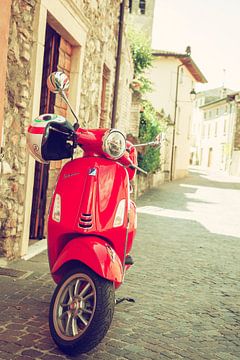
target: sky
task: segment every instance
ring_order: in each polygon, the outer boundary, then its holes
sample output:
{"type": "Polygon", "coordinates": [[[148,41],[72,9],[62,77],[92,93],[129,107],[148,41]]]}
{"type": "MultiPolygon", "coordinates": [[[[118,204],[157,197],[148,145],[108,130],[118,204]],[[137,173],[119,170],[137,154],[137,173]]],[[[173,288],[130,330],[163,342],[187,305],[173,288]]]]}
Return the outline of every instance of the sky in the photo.
{"type": "Polygon", "coordinates": [[[155,6],[152,47],[155,49],[184,53],[187,46],[191,46],[191,57],[208,80],[208,84],[204,85],[198,85],[195,89],[199,91],[217,87],[224,85],[224,86],[233,90],[240,90],[240,0],[155,0],[155,6]]]}

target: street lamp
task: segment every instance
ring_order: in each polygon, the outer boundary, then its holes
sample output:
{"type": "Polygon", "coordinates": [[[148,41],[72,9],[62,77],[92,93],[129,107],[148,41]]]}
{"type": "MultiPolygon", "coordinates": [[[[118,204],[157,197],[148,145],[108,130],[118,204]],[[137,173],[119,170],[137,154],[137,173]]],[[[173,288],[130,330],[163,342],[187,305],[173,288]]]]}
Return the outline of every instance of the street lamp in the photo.
{"type": "Polygon", "coordinates": [[[190,93],[190,97],[191,101],[194,101],[196,98],[196,92],[194,88],[193,88],[190,93]]]}

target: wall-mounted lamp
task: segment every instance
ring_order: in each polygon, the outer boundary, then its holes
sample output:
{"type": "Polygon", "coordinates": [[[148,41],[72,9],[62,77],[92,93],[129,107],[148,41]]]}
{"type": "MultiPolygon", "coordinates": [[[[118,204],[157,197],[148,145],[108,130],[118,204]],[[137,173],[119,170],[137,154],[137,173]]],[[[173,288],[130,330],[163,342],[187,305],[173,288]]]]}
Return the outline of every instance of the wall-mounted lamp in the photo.
{"type": "Polygon", "coordinates": [[[194,101],[196,98],[196,92],[194,88],[193,88],[190,93],[190,97],[191,101],[194,101]]]}

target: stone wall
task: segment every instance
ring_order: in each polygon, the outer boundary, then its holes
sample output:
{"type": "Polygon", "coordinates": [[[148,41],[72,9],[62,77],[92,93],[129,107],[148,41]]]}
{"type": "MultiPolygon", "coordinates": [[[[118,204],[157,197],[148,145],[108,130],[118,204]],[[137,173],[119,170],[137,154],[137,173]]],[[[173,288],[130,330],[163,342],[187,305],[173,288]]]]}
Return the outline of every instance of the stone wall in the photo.
{"type": "Polygon", "coordinates": [[[21,236],[23,227],[24,200],[25,194],[26,156],[26,139],[25,135],[26,127],[29,123],[29,111],[31,98],[29,89],[31,85],[31,64],[30,64],[32,44],[34,10],[35,0],[13,0],[11,10],[8,56],[8,65],[6,87],[6,94],[3,143],[4,151],[4,163],[2,167],[3,173],[1,177],[0,218],[0,253],[10,259],[14,257],[18,256],[21,236]]]}
{"type": "Polygon", "coordinates": [[[99,123],[101,95],[102,76],[104,63],[109,68],[110,72],[109,88],[108,101],[109,101],[107,118],[109,119],[108,124],[110,126],[111,112],[111,108],[115,76],[116,54],[118,35],[118,21],[120,0],[94,1],[76,1],[83,10],[84,15],[88,18],[92,25],[88,33],[88,36],[86,44],[84,66],[82,81],[81,101],[80,110],[80,119],[85,126],[92,127],[98,127],[99,123]]]}
{"type": "Polygon", "coordinates": [[[121,65],[119,86],[118,103],[117,112],[116,127],[123,131],[126,135],[130,132],[132,121],[131,113],[132,105],[132,91],[130,87],[131,81],[132,83],[134,69],[129,45],[127,41],[127,36],[128,35],[124,34],[121,61],[121,65]]]}
{"type": "MultiPolygon", "coordinates": [[[[1,176],[0,213],[0,254],[8,259],[19,257],[23,231],[24,213],[24,206],[31,207],[31,204],[25,204],[26,191],[31,191],[26,186],[28,155],[26,147],[26,130],[31,120],[31,91],[33,87],[31,69],[35,66],[32,62],[33,36],[33,24],[37,17],[37,0],[12,0],[9,38],[8,59],[4,128],[4,142],[5,162],[1,167],[4,172],[1,176]]],[[[81,87],[81,100],[79,112],[82,126],[98,127],[99,122],[102,82],[102,75],[104,64],[110,69],[110,75],[108,89],[108,99],[107,112],[108,123],[110,126],[115,73],[117,41],[118,43],[119,11],[120,0],[72,0],[68,5],[75,4],[91,25],[88,32],[84,57],[81,87]]],[[[125,64],[126,74],[125,81],[122,82],[123,102],[119,104],[119,109],[127,114],[130,110],[123,107],[129,107],[129,82],[131,78],[131,66],[125,64]]],[[[128,62],[130,57],[126,56],[124,61],[128,62]]]]}
{"type": "MultiPolygon", "coordinates": [[[[0,107],[0,148],[2,145],[2,131],[3,127],[4,109],[5,87],[7,64],[8,37],[9,35],[9,26],[11,11],[11,0],[3,0],[5,1],[0,1],[1,12],[0,31],[0,42],[1,46],[0,59],[1,68],[0,66],[0,100],[1,98],[0,107]]],[[[0,150],[0,159],[1,157],[1,148],[0,150]]]]}
{"type": "Polygon", "coordinates": [[[165,177],[164,173],[160,171],[155,173],[146,175],[142,174],[139,174],[136,176],[132,185],[133,187],[133,192],[132,196],[135,200],[138,198],[148,190],[152,188],[157,188],[164,183],[165,177]]]}
{"type": "Polygon", "coordinates": [[[146,1],[145,12],[143,15],[140,11],[139,3],[140,4],[139,0],[132,0],[132,7],[131,12],[129,15],[129,20],[128,20],[130,27],[136,29],[136,30],[141,32],[150,42],[151,44],[152,35],[153,19],[155,4],[155,0],[148,0],[146,1]]]}

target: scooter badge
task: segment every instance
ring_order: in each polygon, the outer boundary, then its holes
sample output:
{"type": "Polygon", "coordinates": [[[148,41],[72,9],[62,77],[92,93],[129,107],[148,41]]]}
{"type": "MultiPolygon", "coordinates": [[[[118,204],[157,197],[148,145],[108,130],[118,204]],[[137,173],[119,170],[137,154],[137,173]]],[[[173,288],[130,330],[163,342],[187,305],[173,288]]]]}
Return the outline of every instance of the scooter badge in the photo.
{"type": "Polygon", "coordinates": [[[92,168],[90,169],[89,170],[89,175],[92,176],[96,176],[97,171],[96,168],[92,168]]]}

